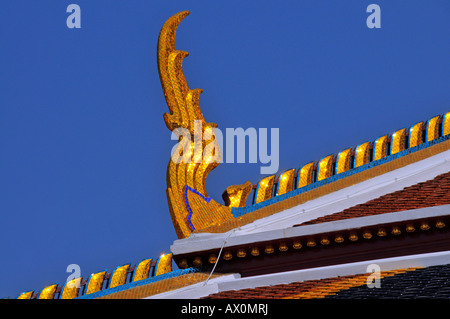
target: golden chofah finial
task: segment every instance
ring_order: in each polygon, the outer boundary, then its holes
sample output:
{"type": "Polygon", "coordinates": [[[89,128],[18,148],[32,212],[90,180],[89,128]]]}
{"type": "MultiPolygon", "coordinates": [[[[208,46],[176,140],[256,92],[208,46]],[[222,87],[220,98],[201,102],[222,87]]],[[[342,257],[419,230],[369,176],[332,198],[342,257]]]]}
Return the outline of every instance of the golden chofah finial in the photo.
{"type": "MultiPolygon", "coordinates": [[[[202,89],[190,89],[183,73],[182,64],[188,53],[175,48],[175,38],[178,25],[191,12],[182,11],[169,18],[163,26],[159,34],[157,50],[157,60],[160,80],[167,104],[170,112],[163,115],[167,128],[178,135],[180,148],[176,148],[176,155],[182,155],[183,160],[179,161],[170,160],[167,172],[167,193],[169,208],[175,229],[179,238],[188,237],[191,232],[200,229],[219,223],[232,218],[231,207],[219,204],[209,197],[205,188],[206,177],[220,162],[220,148],[214,136],[214,130],[218,125],[206,122],[200,109],[199,100],[202,89]],[[176,129],[184,129],[184,136],[176,129]],[[183,140],[187,135],[189,136],[189,140],[183,140]],[[209,138],[203,137],[209,134],[209,138]]],[[[248,184],[246,184],[244,196],[248,196],[248,184]]],[[[245,202],[246,198],[240,195],[239,202],[245,202]]]]}

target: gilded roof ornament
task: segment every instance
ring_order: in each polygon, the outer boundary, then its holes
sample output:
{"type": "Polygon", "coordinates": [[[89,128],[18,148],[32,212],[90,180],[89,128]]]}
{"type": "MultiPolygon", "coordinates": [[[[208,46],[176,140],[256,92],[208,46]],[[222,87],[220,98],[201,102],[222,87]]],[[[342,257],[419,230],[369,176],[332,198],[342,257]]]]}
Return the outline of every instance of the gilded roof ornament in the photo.
{"type": "MultiPolygon", "coordinates": [[[[157,59],[159,74],[163,90],[170,113],[164,113],[164,119],[167,127],[176,134],[178,128],[189,130],[190,141],[184,141],[184,145],[190,145],[179,151],[185,160],[175,162],[171,159],[168,165],[167,176],[167,194],[171,216],[177,234],[179,238],[187,237],[192,231],[210,226],[233,217],[231,213],[231,207],[222,205],[218,203],[208,196],[205,187],[206,176],[220,163],[215,159],[220,158],[220,148],[214,136],[214,130],[218,124],[206,122],[200,109],[199,100],[202,89],[190,89],[184,76],[182,66],[184,58],[188,56],[188,52],[175,49],[175,39],[177,27],[184,18],[189,15],[189,11],[184,11],[176,14],[167,20],[160,31],[157,50],[157,59]],[[209,135],[209,140],[204,138],[209,135]]],[[[250,192],[246,183],[244,193],[240,192],[239,203],[246,202],[242,195],[247,196],[250,192]]],[[[180,143],[183,137],[179,135],[180,143]]],[[[232,191],[237,191],[237,185],[232,191]]]]}

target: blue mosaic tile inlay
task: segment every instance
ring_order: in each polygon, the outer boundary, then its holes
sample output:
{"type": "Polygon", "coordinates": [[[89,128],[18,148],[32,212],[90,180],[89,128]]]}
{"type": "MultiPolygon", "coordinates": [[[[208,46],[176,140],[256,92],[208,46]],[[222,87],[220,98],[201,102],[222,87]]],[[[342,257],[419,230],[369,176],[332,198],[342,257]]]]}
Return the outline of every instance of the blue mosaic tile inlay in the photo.
{"type": "Polygon", "coordinates": [[[196,190],[186,185],[185,188],[184,195],[188,210],[188,215],[187,219],[193,231],[195,230],[195,228],[191,221],[192,215],[193,213],[191,208],[189,204],[188,195],[187,197],[188,191],[190,191],[200,196],[208,203],[210,202],[211,198],[212,197],[206,197],[200,193],[196,190]]]}

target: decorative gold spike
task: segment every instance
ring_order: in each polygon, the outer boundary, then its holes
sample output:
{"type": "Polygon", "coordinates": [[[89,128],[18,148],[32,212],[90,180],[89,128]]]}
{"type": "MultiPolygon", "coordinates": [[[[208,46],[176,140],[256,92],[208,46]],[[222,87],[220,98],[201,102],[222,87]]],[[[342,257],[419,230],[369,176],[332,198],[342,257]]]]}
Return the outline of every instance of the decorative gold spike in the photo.
{"type": "Polygon", "coordinates": [[[287,171],[280,175],[277,188],[277,196],[281,195],[293,190],[293,184],[295,172],[295,168],[287,171]]]}
{"type": "Polygon", "coordinates": [[[445,114],[443,118],[443,122],[442,127],[443,127],[442,132],[443,130],[443,136],[450,134],[450,112],[449,112],[445,114]]]}
{"type": "Polygon", "coordinates": [[[173,254],[171,253],[167,253],[169,254],[164,254],[159,257],[157,261],[155,273],[155,277],[156,276],[167,273],[172,271],[172,258],[173,254]]]}
{"type": "Polygon", "coordinates": [[[60,291],[60,295],[59,299],[73,299],[77,297],[78,296],[79,290],[81,285],[82,277],[78,277],[78,278],[73,279],[65,283],[61,292],[60,291]]]}
{"type": "Polygon", "coordinates": [[[427,121],[426,141],[428,142],[433,140],[439,137],[439,129],[441,116],[436,116],[427,121]]]}
{"type": "Polygon", "coordinates": [[[413,224],[409,223],[410,224],[407,224],[405,229],[407,233],[408,232],[414,232],[415,230],[415,228],[413,224]]]}
{"type": "Polygon", "coordinates": [[[366,142],[366,143],[361,144],[356,148],[355,153],[355,157],[354,166],[355,168],[369,163],[370,159],[369,157],[370,155],[370,142],[366,142]]]}
{"type": "Polygon", "coordinates": [[[109,287],[107,288],[112,288],[123,285],[125,283],[127,275],[128,270],[130,265],[128,264],[116,268],[113,273],[110,279],[109,287]]]}
{"type": "Polygon", "coordinates": [[[94,293],[101,290],[106,272],[107,271],[103,271],[98,273],[92,274],[89,278],[87,286],[85,289],[85,295],[89,294],[94,293]]]}
{"type": "Polygon", "coordinates": [[[318,181],[325,179],[331,176],[332,174],[333,155],[329,155],[321,160],[319,163],[318,172],[318,181]]]}
{"type": "Polygon", "coordinates": [[[377,235],[377,236],[382,237],[386,236],[387,234],[385,229],[384,228],[380,228],[379,230],[378,228],[377,235]]]}
{"type": "Polygon", "coordinates": [[[43,289],[42,290],[39,295],[38,299],[54,299],[54,296],[56,292],[57,286],[57,284],[55,284],[50,286],[49,286],[43,289]]]}
{"type": "Polygon", "coordinates": [[[377,139],[374,144],[374,161],[378,160],[387,156],[387,148],[388,136],[386,135],[377,139]]]}
{"type": "Polygon", "coordinates": [[[136,267],[134,271],[133,280],[134,281],[138,281],[143,279],[147,279],[149,276],[149,271],[151,266],[152,260],[153,259],[146,259],[142,261],[136,266],[136,267]]]}
{"type": "Polygon", "coordinates": [[[271,198],[272,197],[274,178],[276,177],[273,175],[266,177],[261,180],[258,185],[256,193],[256,199],[255,203],[258,203],[266,200],[271,198]]]}
{"type": "Polygon", "coordinates": [[[336,170],[336,174],[339,174],[344,172],[350,169],[351,165],[351,160],[350,162],[352,150],[351,148],[345,150],[340,152],[337,156],[336,170]]]}
{"type": "Polygon", "coordinates": [[[299,171],[297,179],[298,180],[297,184],[297,188],[299,188],[303,187],[312,183],[313,181],[314,161],[303,166],[299,171]]]}
{"type": "Polygon", "coordinates": [[[25,292],[21,294],[16,298],[18,299],[31,299],[32,295],[33,295],[34,291],[27,291],[29,292],[25,292]]]}
{"type": "Polygon", "coordinates": [[[423,133],[422,135],[423,129],[423,122],[419,122],[410,128],[409,135],[409,148],[417,146],[423,142],[423,133]]]}
{"type": "Polygon", "coordinates": [[[406,129],[403,128],[395,132],[391,137],[391,154],[395,154],[405,149],[405,143],[406,129]]]}

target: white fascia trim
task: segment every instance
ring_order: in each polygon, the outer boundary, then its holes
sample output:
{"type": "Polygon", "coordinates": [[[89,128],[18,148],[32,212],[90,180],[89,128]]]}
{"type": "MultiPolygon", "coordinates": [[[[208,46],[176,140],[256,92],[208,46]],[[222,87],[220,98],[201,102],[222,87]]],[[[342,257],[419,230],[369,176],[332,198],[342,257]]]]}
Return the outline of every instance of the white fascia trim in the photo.
{"type": "Polygon", "coordinates": [[[207,250],[215,249],[219,250],[222,246],[228,247],[245,244],[251,244],[275,240],[322,234],[330,232],[338,232],[353,229],[406,221],[413,221],[419,219],[446,216],[450,214],[450,205],[441,205],[411,210],[368,216],[353,218],[315,224],[268,231],[252,234],[230,236],[226,239],[225,234],[214,234],[215,238],[208,236],[200,237],[195,241],[187,242],[183,242],[171,248],[174,255],[193,252],[199,252],[207,250]]]}
{"type": "Polygon", "coordinates": [[[317,280],[334,277],[363,274],[371,272],[369,265],[375,264],[379,266],[381,271],[388,271],[406,268],[427,267],[441,265],[450,264],[450,251],[439,252],[388,258],[330,266],[307,269],[241,278],[239,274],[235,274],[227,275],[210,280],[206,284],[202,282],[175,290],[148,297],[147,299],[198,299],[216,293],[224,291],[248,289],[259,287],[268,286],[313,280],[317,280]]]}
{"type": "Polygon", "coordinates": [[[279,231],[283,232],[294,225],[335,213],[354,206],[413,185],[433,179],[437,176],[450,171],[450,149],[426,159],[373,178],[302,204],[292,208],[258,220],[225,233],[193,233],[187,238],[174,241],[171,250],[175,255],[200,250],[212,249],[221,246],[225,238],[229,237],[227,245],[237,237],[243,238],[242,235],[257,235],[256,238],[266,235],[268,231],[279,231]]]}

